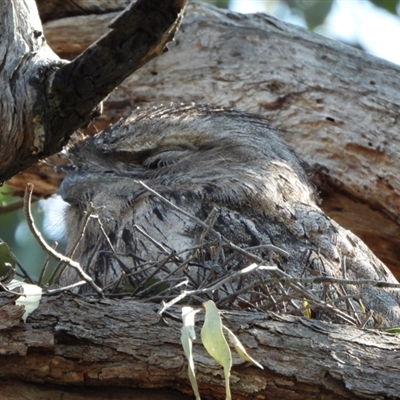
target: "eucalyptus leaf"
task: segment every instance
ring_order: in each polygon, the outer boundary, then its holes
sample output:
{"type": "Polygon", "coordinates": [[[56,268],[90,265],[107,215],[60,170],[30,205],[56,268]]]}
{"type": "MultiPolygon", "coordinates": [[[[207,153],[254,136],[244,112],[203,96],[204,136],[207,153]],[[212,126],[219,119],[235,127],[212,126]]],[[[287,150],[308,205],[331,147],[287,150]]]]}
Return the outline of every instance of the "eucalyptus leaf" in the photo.
{"type": "Polygon", "coordinates": [[[224,326],[223,327],[228,334],[228,337],[230,342],[234,347],[240,357],[246,361],[252,362],[255,365],[261,369],[264,369],[262,365],[251,357],[247,352],[246,350],[240,341],[237,337],[231,330],[224,326]]]}
{"type": "Polygon", "coordinates": [[[389,328],[385,330],[385,332],[392,333],[400,333],[400,327],[391,327],[393,328],[389,328]]]}
{"type": "Polygon", "coordinates": [[[192,348],[193,346],[193,342],[196,338],[194,327],[195,322],[194,319],[196,313],[201,310],[196,310],[190,307],[182,307],[182,314],[183,326],[181,330],[181,342],[186,356],[188,361],[188,374],[191,385],[196,398],[196,400],[201,400],[201,398],[198,389],[197,381],[195,376],[195,372],[193,356],[192,348]]]}
{"type": "Polygon", "coordinates": [[[223,367],[225,380],[226,394],[226,400],[231,400],[230,384],[229,383],[230,373],[232,365],[232,357],[231,352],[222,330],[222,323],[219,311],[213,301],[209,300],[204,304],[206,312],[205,319],[201,332],[201,338],[204,346],[209,354],[223,367]]]}

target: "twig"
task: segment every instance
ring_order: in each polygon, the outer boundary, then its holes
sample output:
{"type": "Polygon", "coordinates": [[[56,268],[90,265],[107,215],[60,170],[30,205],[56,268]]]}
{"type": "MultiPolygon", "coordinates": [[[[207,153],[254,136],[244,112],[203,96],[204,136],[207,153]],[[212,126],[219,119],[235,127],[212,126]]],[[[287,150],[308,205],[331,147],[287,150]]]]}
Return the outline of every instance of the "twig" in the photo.
{"type": "Polygon", "coordinates": [[[94,213],[102,209],[104,209],[104,206],[99,207],[95,207],[92,202],[89,202],[88,206],[87,207],[85,217],[79,232],[77,239],[68,255],[69,259],[73,257],[77,248],[79,244],[83,238],[85,233],[90,219],[94,213]]]}
{"type": "Polygon", "coordinates": [[[177,206],[168,200],[157,192],[152,189],[143,182],[141,181],[134,180],[133,182],[138,184],[142,186],[151,193],[158,198],[163,202],[167,204],[173,209],[177,211],[183,215],[197,223],[199,225],[206,229],[209,229],[209,227],[206,223],[194,216],[177,206]]]}
{"type": "MultiPolygon", "coordinates": [[[[38,281],[39,286],[40,285],[44,283],[43,282],[44,276],[47,270],[47,268],[49,264],[51,255],[50,254],[46,254],[46,257],[42,268],[40,274],[38,281]]],[[[55,241],[52,246],[53,250],[54,248],[55,250],[58,245],[58,243],[59,242],[55,241]]]]}
{"type": "Polygon", "coordinates": [[[174,298],[170,301],[166,303],[163,300],[162,305],[162,306],[157,313],[160,317],[164,311],[165,311],[170,307],[177,303],[184,298],[190,294],[189,292],[182,292],[182,293],[174,298]]]}
{"type": "Polygon", "coordinates": [[[168,254],[170,253],[172,249],[168,249],[166,248],[161,244],[153,238],[146,232],[140,227],[138,225],[134,224],[133,227],[135,229],[139,232],[158,248],[160,250],[168,254]]]}
{"type": "Polygon", "coordinates": [[[167,263],[171,261],[171,259],[177,254],[171,253],[170,253],[162,260],[154,271],[142,282],[141,281],[139,285],[136,289],[132,294],[133,296],[146,286],[145,285],[149,282],[150,278],[151,279],[162,269],[164,268],[167,263]]]}
{"type": "MultiPolygon", "coordinates": [[[[169,287],[163,290],[156,294],[159,296],[167,292],[180,287],[184,285],[186,286],[188,283],[188,279],[185,279],[183,282],[181,277],[177,277],[179,278],[170,279],[169,282],[171,282],[178,281],[179,283],[174,285],[173,287],[169,287]]],[[[164,281],[161,280],[154,283],[141,292],[137,294],[138,297],[142,297],[153,291],[153,293],[156,287],[164,284],[165,285],[164,281]]]]}
{"type": "MultiPolygon", "coordinates": [[[[23,296],[24,295],[21,291],[19,294],[19,292],[15,292],[7,288],[7,286],[6,286],[1,283],[0,284],[0,288],[7,293],[19,296],[23,296]]],[[[17,286],[20,287],[22,286],[17,286]]],[[[21,283],[22,285],[22,282],[21,283]]]]}
{"type": "MultiPolygon", "coordinates": [[[[357,322],[357,325],[360,326],[362,325],[361,321],[357,314],[353,304],[350,299],[346,299],[346,303],[348,310],[349,313],[352,312],[357,322]]],[[[345,281],[347,278],[347,271],[346,256],[343,256],[340,261],[340,263],[342,270],[342,277],[345,281]]],[[[345,296],[347,295],[347,292],[344,286],[341,283],[340,288],[345,296]]]]}
{"type": "Polygon", "coordinates": [[[185,291],[167,303],[164,303],[162,308],[158,311],[159,315],[168,308],[175,304],[187,296],[199,294],[203,294],[213,292],[218,288],[224,284],[241,275],[249,273],[262,266],[255,264],[251,264],[251,265],[226,277],[213,285],[213,286],[206,288],[189,291],[185,291]]]}
{"type": "Polygon", "coordinates": [[[319,284],[323,283],[340,284],[354,285],[358,286],[363,285],[369,285],[382,288],[400,288],[400,284],[393,283],[382,281],[378,281],[370,279],[351,280],[328,277],[324,277],[320,276],[322,277],[308,278],[279,277],[275,278],[266,278],[264,282],[271,282],[294,283],[306,283],[319,284]]]}
{"type": "Polygon", "coordinates": [[[276,252],[288,257],[289,255],[289,253],[282,249],[272,244],[268,243],[269,244],[265,244],[256,246],[249,247],[244,249],[246,251],[250,251],[266,249],[275,251],[276,252]]]}
{"type": "Polygon", "coordinates": [[[59,288],[53,289],[48,289],[42,293],[44,294],[42,295],[55,295],[57,294],[65,291],[71,289],[81,286],[87,283],[85,280],[84,280],[77,282],[70,285],[59,288]]]}
{"type": "Polygon", "coordinates": [[[81,277],[103,298],[104,296],[102,289],[96,285],[90,276],[84,272],[79,263],[74,261],[67,257],[59,253],[46,243],[41,234],[36,227],[32,216],[31,209],[31,200],[33,189],[33,183],[27,183],[24,198],[24,212],[27,223],[32,233],[44,251],[53,256],[57,260],[65,263],[76,270],[81,277]]]}
{"type": "MultiPolygon", "coordinates": [[[[89,202],[86,212],[85,217],[81,226],[78,234],[77,239],[73,245],[68,255],[69,258],[72,259],[77,249],[79,244],[83,238],[88,224],[91,217],[93,213],[104,207],[94,207],[93,203],[89,202]]],[[[64,263],[59,263],[51,275],[49,279],[49,284],[52,284],[57,281],[62,274],[66,267],[64,263]]]]}
{"type": "Polygon", "coordinates": [[[360,326],[360,329],[364,329],[369,321],[370,321],[371,318],[373,318],[373,310],[370,310],[366,315],[364,320],[360,326]]]}
{"type": "MultiPolygon", "coordinates": [[[[144,271],[142,271],[132,272],[132,271],[119,256],[117,253],[113,252],[112,255],[117,261],[119,265],[124,272],[124,278],[127,278],[132,287],[135,287],[140,284],[141,279],[140,275],[139,277],[135,276],[144,271]]],[[[109,287],[114,286],[115,282],[115,280],[112,284],[108,285],[109,287]]],[[[123,277],[119,277],[118,280],[119,280],[123,277]]],[[[115,288],[117,287],[116,285],[115,288]]]]}
{"type": "MultiPolygon", "coordinates": [[[[96,218],[103,236],[105,239],[110,248],[113,253],[114,254],[115,254],[115,250],[110,240],[110,239],[105,231],[104,227],[101,221],[101,220],[98,215],[93,215],[94,218],[96,218]]],[[[102,208],[104,208],[103,206],[102,208]]]]}
{"type": "MultiPolygon", "coordinates": [[[[11,252],[12,257],[14,258],[18,267],[22,273],[26,280],[27,279],[30,282],[28,283],[36,284],[36,282],[31,277],[21,263],[13,253],[11,252]]],[[[20,276],[22,275],[19,275],[16,271],[16,275],[20,276]]]]}
{"type": "Polygon", "coordinates": [[[205,238],[213,227],[214,226],[218,216],[218,212],[216,208],[214,206],[211,211],[207,217],[204,222],[207,226],[209,228],[203,230],[195,241],[195,244],[202,244],[205,238]]]}

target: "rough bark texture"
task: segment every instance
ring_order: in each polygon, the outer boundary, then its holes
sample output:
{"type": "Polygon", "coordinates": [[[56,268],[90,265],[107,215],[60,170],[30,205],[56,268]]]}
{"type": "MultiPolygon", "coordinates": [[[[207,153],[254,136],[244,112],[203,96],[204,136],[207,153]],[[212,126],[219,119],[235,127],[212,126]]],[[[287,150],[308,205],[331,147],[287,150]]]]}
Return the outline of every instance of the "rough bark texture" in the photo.
{"type": "Polygon", "coordinates": [[[19,400],[23,399],[36,400],[52,400],[56,399],[69,400],[162,400],[192,400],[193,397],[183,394],[175,390],[163,389],[145,389],[107,387],[93,388],[78,386],[74,386],[69,385],[65,387],[56,386],[51,384],[37,384],[29,383],[13,380],[2,380],[2,398],[9,400],[19,400]]]}
{"type": "MultiPolygon", "coordinates": [[[[245,16],[218,10],[196,3],[189,7],[181,32],[166,54],[150,63],[119,86],[105,104],[106,113],[95,124],[101,129],[138,105],[173,101],[198,102],[229,106],[258,113],[268,117],[273,125],[281,129],[280,134],[317,173],[327,196],[325,209],[341,223],[362,237],[385,262],[394,269],[398,251],[399,159],[397,118],[400,110],[398,68],[354,49],[314,35],[266,16],[245,16]]],[[[159,320],[152,305],[145,305],[128,300],[87,303],[77,298],[60,298],[44,301],[25,326],[21,324],[0,331],[0,375],[7,398],[13,399],[12,385],[23,380],[33,383],[19,386],[29,399],[62,397],[71,399],[100,398],[98,392],[86,392],[86,386],[117,386],[151,388],[170,387],[190,393],[183,354],[179,344],[179,311],[173,319],[170,314],[159,320]],[[62,389],[46,384],[63,384],[62,389]],[[79,385],[82,389],[72,389],[70,385],[79,385]]],[[[399,338],[391,335],[291,317],[268,316],[244,313],[227,313],[227,319],[251,352],[266,368],[262,372],[236,360],[232,380],[234,399],[265,398],[313,399],[399,398],[397,355],[400,347],[399,338]]],[[[92,40],[85,37],[81,27],[87,28],[97,17],[107,26],[114,16],[82,16],[48,23],[45,34],[51,45],[65,57],[77,56],[92,40]],[[56,33],[61,23],[73,46],[61,45],[56,33]]],[[[201,392],[208,398],[224,398],[221,371],[198,344],[196,356],[201,392]]],[[[26,153],[38,152],[28,162],[46,153],[35,149],[31,137],[41,138],[32,122],[29,100],[24,110],[28,123],[18,120],[19,126],[1,134],[1,151],[13,151],[13,143],[5,139],[10,131],[16,138],[23,130],[29,139],[18,142],[27,148],[26,153]]],[[[30,85],[12,78],[36,76],[34,71],[18,75],[14,64],[8,73],[4,67],[0,72],[2,82],[25,88],[30,85]]],[[[19,111],[27,98],[23,91],[6,88],[2,96],[7,96],[14,90],[20,103],[9,103],[10,97],[1,100],[1,116],[13,115],[3,104],[14,104],[19,111]]],[[[25,48],[16,57],[4,58],[5,48],[13,48],[15,42],[0,47],[1,59],[17,63],[23,54],[38,58],[25,48]]],[[[39,51],[48,52],[39,36],[39,44],[30,45],[31,36],[25,40],[31,48],[39,45],[39,51]]],[[[21,174],[14,184],[21,189],[24,178],[21,174]]],[[[14,27],[10,17],[0,28],[14,27]]],[[[7,9],[9,2],[0,0],[2,11],[7,9]]],[[[12,12],[22,16],[31,13],[27,7],[24,12],[12,12]]],[[[116,397],[118,392],[107,393],[104,388],[102,394],[116,397]]],[[[59,60],[51,55],[50,66],[59,60]]],[[[13,155],[8,159],[29,159],[13,155]]],[[[46,186],[47,196],[52,189],[46,186]]],[[[11,318],[10,326],[17,321],[11,318]]]]}
{"type": "Polygon", "coordinates": [[[60,151],[74,131],[90,121],[99,103],[119,84],[131,73],[148,61],[163,52],[166,43],[172,39],[179,25],[186,0],[140,0],[127,9],[110,24],[109,31],[70,63],[60,60],[47,46],[35,4],[33,0],[16,1],[0,0],[3,21],[0,28],[0,36],[7,39],[0,44],[0,56],[3,61],[0,67],[0,80],[6,85],[0,96],[0,111],[3,119],[0,132],[0,183],[8,179],[40,159],[60,151]]]}
{"type": "MultiPolygon", "coordinates": [[[[75,297],[62,296],[43,301],[39,309],[30,316],[27,324],[0,331],[0,376],[7,381],[23,380],[27,382],[66,385],[60,388],[31,386],[32,393],[57,391],[75,392],[74,385],[80,386],[81,397],[65,397],[69,399],[81,399],[87,387],[138,387],[150,389],[174,387],[187,394],[191,393],[184,356],[180,343],[180,310],[174,308],[160,319],[155,305],[145,304],[126,299],[122,301],[103,300],[90,303],[75,297]]],[[[223,314],[225,322],[237,334],[254,358],[261,362],[265,369],[261,371],[235,357],[231,380],[234,399],[355,399],[381,398],[394,399],[400,397],[398,354],[400,350],[399,336],[289,317],[245,312],[228,312],[223,314]]],[[[221,399],[225,398],[221,368],[207,355],[199,340],[194,343],[196,365],[200,391],[207,399],[221,399]]],[[[200,326],[202,318],[201,314],[197,319],[200,326]]],[[[93,398],[89,389],[87,398],[93,398]]]]}
{"type": "Polygon", "coordinates": [[[59,19],[71,16],[86,14],[96,14],[98,15],[115,11],[120,11],[133,2],[130,0],[90,0],[92,1],[84,0],[65,1],[63,0],[36,0],[37,6],[43,23],[49,20],[59,19]]]}
{"type": "Polygon", "coordinates": [[[59,59],[47,45],[43,35],[42,28],[34,1],[17,1],[0,0],[0,7],[2,20],[0,26],[0,37],[2,38],[0,46],[0,79],[2,86],[0,97],[0,113],[2,120],[0,131],[0,182],[23,170],[39,159],[43,151],[45,139],[45,133],[42,127],[42,117],[45,92],[45,87],[43,83],[45,72],[48,67],[59,65],[59,59]]]}

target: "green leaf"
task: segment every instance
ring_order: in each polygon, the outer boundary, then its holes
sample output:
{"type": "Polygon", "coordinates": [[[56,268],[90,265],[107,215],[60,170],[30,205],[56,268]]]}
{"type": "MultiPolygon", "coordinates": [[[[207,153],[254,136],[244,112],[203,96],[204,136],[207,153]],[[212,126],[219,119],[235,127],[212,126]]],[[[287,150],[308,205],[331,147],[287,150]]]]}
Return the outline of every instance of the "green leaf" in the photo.
{"type": "Polygon", "coordinates": [[[333,4],[333,0],[285,0],[286,3],[292,11],[299,13],[303,15],[306,22],[309,30],[312,30],[316,27],[322,24],[329,13],[331,9],[333,4]]]}
{"type": "Polygon", "coordinates": [[[215,7],[223,8],[227,9],[229,5],[229,0],[202,0],[205,2],[217,6],[215,7]]]}
{"type": "Polygon", "coordinates": [[[11,251],[8,245],[4,242],[0,242],[0,283],[6,284],[14,278],[16,261],[12,255],[11,251]]]}
{"type": "Polygon", "coordinates": [[[325,0],[323,1],[315,1],[306,3],[310,5],[306,7],[303,11],[305,19],[310,30],[314,29],[318,26],[323,24],[325,20],[331,9],[334,0],[325,0]]]}
{"type": "Polygon", "coordinates": [[[370,0],[373,4],[377,6],[386,10],[395,15],[397,15],[397,11],[398,1],[396,0],[370,0]]]}
{"type": "Polygon", "coordinates": [[[385,330],[385,332],[392,333],[400,333],[400,327],[392,327],[394,328],[389,328],[385,330]]]}
{"type": "Polygon", "coordinates": [[[204,324],[201,330],[201,338],[204,346],[209,354],[223,367],[225,380],[226,394],[226,400],[231,400],[230,383],[229,385],[230,372],[232,365],[232,358],[230,349],[224,336],[222,330],[222,323],[219,311],[213,301],[209,300],[204,304],[206,312],[204,324]]]}
{"type": "Polygon", "coordinates": [[[188,374],[194,394],[195,394],[196,400],[201,400],[195,375],[195,371],[193,357],[192,348],[193,340],[196,339],[194,327],[195,322],[194,321],[195,314],[201,310],[196,310],[190,307],[182,307],[182,314],[183,326],[181,330],[181,341],[186,357],[188,360],[188,374]]]}
{"type": "Polygon", "coordinates": [[[258,367],[262,369],[264,369],[262,365],[255,360],[249,355],[244,347],[235,334],[229,329],[223,325],[223,327],[226,331],[228,333],[228,337],[230,342],[234,347],[240,357],[246,361],[252,362],[254,364],[258,367]]]}

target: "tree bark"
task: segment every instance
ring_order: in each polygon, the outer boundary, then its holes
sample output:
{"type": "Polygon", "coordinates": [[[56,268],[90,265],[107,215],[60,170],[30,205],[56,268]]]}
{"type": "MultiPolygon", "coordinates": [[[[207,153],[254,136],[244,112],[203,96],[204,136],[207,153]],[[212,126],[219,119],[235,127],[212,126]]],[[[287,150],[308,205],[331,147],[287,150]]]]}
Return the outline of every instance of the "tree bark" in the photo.
{"type": "Polygon", "coordinates": [[[110,24],[109,31],[71,62],[67,63],[58,58],[50,49],[46,43],[37,11],[33,0],[15,1],[1,0],[0,4],[3,11],[3,20],[0,29],[0,36],[8,39],[1,42],[0,53],[3,62],[0,68],[0,79],[6,86],[0,97],[0,109],[3,121],[0,131],[0,182],[5,181],[40,159],[51,155],[61,150],[68,141],[73,132],[91,120],[99,103],[132,72],[164,51],[165,44],[172,39],[178,28],[187,0],[140,0],[130,6],[110,24]]]}
{"type": "MultiPolygon", "coordinates": [[[[126,387],[169,390],[173,388],[191,395],[184,354],[180,342],[180,307],[172,307],[160,318],[157,313],[158,306],[127,299],[120,301],[105,300],[88,302],[76,297],[64,295],[43,301],[39,308],[29,317],[28,324],[20,324],[0,332],[0,377],[7,382],[24,381],[34,383],[64,385],[56,389],[50,385],[50,389],[66,393],[75,393],[73,387],[126,387]]],[[[400,350],[400,336],[281,315],[243,312],[224,312],[224,323],[237,334],[252,356],[264,366],[264,370],[251,366],[235,356],[231,379],[234,400],[253,398],[268,399],[337,399],[400,398],[397,354],[400,350]]],[[[207,399],[225,399],[222,369],[208,355],[198,340],[194,344],[194,356],[200,393],[207,399]]],[[[200,314],[196,331],[198,339],[202,318],[200,314]]],[[[40,391],[40,387],[34,386],[31,392],[40,391]]]]}
{"type": "MultiPolygon", "coordinates": [[[[280,134],[310,166],[324,193],[323,209],[364,239],[380,258],[396,271],[399,236],[398,216],[400,184],[398,176],[399,148],[397,118],[400,108],[398,73],[400,68],[346,46],[312,34],[264,15],[245,16],[194,3],[188,7],[181,31],[167,53],[144,66],[115,90],[104,104],[105,114],[94,123],[99,129],[128,114],[135,106],[174,101],[210,103],[259,113],[269,118],[280,134]]],[[[11,320],[8,328],[0,331],[0,373],[3,395],[12,400],[14,384],[31,399],[62,396],[69,399],[108,398],[128,398],[137,395],[126,388],[144,388],[146,398],[151,398],[148,389],[170,388],[191,394],[183,352],[179,343],[180,317],[177,307],[160,319],[156,314],[157,306],[125,299],[120,301],[105,300],[88,302],[76,297],[61,296],[45,300],[24,326],[11,320]]],[[[400,349],[399,336],[291,317],[231,311],[224,316],[252,355],[264,365],[264,372],[235,359],[231,382],[235,399],[260,398],[318,399],[399,398],[397,353],[400,349]]],[[[14,18],[4,19],[1,36],[14,39],[0,49],[6,62],[0,71],[0,79],[7,85],[0,102],[3,119],[19,111],[0,133],[1,177],[5,179],[34,161],[58,150],[73,131],[90,118],[91,111],[112,86],[109,82],[97,93],[88,90],[84,111],[77,113],[70,96],[66,105],[50,108],[54,122],[44,100],[35,109],[33,99],[41,98],[53,70],[70,72],[49,50],[38,33],[27,36],[20,46],[16,46],[17,29],[11,21],[17,16],[36,15],[25,2],[0,1],[2,10],[10,11],[14,18]],[[61,131],[52,145],[41,118],[46,115],[47,126],[60,127],[61,131]],[[16,47],[12,56],[5,58],[5,49],[16,47]],[[42,65],[50,75],[40,75],[42,65]],[[24,6],[17,13],[15,4],[24,6]],[[15,158],[24,161],[15,166],[15,158]]],[[[95,38],[85,36],[89,26],[98,29],[98,38],[116,15],[82,16],[53,21],[48,10],[45,33],[50,45],[63,57],[76,58],[95,38]],[[65,34],[71,38],[65,44],[65,34]]],[[[200,389],[205,398],[225,398],[222,372],[197,342],[195,358],[200,389]]],[[[53,193],[60,179],[48,171],[49,181],[45,195],[53,193]]],[[[21,174],[9,181],[10,187],[24,188],[26,175],[21,174]]],[[[66,88],[61,77],[54,89],[53,99],[66,88]]],[[[141,65],[145,56],[140,52],[135,65],[141,65]]],[[[74,65],[85,66],[82,54],[74,65]]],[[[155,396],[167,396],[166,392],[150,392],[155,396]]],[[[33,20],[30,30],[40,32],[33,20]]],[[[100,74],[102,80],[108,69],[100,74]]]]}
{"type": "Polygon", "coordinates": [[[115,11],[121,11],[130,4],[133,2],[130,0],[104,0],[98,1],[76,0],[72,2],[66,2],[62,0],[36,0],[36,2],[42,22],[46,22],[50,20],[66,18],[66,17],[87,14],[95,14],[99,15],[115,11]]]}
{"type": "MultiPolygon", "coordinates": [[[[398,262],[400,243],[399,209],[400,181],[398,174],[400,167],[400,129],[397,122],[400,111],[400,67],[369,55],[357,49],[314,34],[266,15],[243,15],[193,2],[188,8],[180,31],[169,47],[170,51],[149,63],[125,80],[110,96],[104,105],[104,114],[94,122],[97,129],[101,130],[117,119],[128,115],[134,107],[173,102],[195,102],[226,106],[263,115],[268,118],[281,135],[309,165],[321,194],[323,210],[342,225],[361,237],[380,259],[400,278],[398,262]]],[[[88,15],[48,22],[44,28],[49,45],[64,57],[74,57],[103,32],[116,14],[88,15]]]]}

